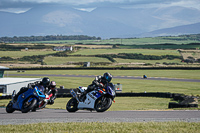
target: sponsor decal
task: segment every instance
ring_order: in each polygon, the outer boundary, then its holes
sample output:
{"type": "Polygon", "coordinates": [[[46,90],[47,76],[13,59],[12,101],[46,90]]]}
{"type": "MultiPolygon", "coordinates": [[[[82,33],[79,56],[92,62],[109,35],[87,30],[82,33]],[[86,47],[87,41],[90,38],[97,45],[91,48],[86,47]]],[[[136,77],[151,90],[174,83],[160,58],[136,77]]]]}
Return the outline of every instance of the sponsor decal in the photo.
{"type": "Polygon", "coordinates": [[[98,99],[93,95],[91,93],[87,94],[94,100],[98,99]]]}

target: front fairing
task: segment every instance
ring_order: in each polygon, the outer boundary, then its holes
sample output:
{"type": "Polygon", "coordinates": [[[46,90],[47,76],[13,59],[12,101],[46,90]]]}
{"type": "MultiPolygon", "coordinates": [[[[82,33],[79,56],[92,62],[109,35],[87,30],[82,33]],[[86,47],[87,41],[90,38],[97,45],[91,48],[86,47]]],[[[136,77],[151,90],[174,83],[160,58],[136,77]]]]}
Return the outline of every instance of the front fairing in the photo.
{"type": "Polygon", "coordinates": [[[17,101],[13,104],[13,108],[20,110],[21,110],[23,105],[24,101],[25,100],[31,96],[32,94],[33,96],[33,89],[28,89],[27,91],[19,95],[17,101]]]}
{"type": "Polygon", "coordinates": [[[103,95],[100,93],[98,92],[100,91],[94,90],[86,94],[86,98],[83,102],[79,102],[78,107],[78,109],[92,109],[93,110],[94,109],[95,101],[103,95]]]}
{"type": "Polygon", "coordinates": [[[111,83],[107,85],[106,90],[107,94],[108,94],[114,99],[116,95],[116,91],[114,85],[111,83]]]}

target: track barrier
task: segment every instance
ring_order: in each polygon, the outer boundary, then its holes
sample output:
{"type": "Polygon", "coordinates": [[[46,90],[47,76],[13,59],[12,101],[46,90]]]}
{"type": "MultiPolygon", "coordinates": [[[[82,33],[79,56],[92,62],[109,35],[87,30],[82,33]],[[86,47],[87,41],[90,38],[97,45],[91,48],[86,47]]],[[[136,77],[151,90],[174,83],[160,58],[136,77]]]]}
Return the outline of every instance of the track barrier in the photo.
{"type": "MultiPolygon", "coordinates": [[[[170,98],[174,101],[177,101],[175,102],[169,102],[168,107],[169,108],[184,108],[193,107],[198,108],[198,97],[184,95],[184,94],[175,93],[163,92],[150,92],[138,93],[134,93],[130,92],[132,93],[116,93],[116,97],[151,97],[166,98],[170,98]]],[[[58,89],[58,91],[57,98],[70,97],[72,97],[70,93],[70,90],[72,89],[58,89]]],[[[11,95],[0,95],[0,100],[3,99],[11,99],[11,95]]]]}

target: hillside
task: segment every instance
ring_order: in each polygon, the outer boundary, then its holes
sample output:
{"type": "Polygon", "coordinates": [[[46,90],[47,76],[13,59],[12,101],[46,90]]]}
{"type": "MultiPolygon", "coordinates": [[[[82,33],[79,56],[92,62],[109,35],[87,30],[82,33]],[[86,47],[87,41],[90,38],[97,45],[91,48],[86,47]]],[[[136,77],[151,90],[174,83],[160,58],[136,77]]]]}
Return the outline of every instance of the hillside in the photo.
{"type": "Polygon", "coordinates": [[[165,8],[153,8],[149,9],[141,8],[128,8],[128,9],[116,7],[99,7],[90,12],[82,11],[71,7],[59,5],[48,5],[35,7],[24,13],[16,14],[14,13],[0,12],[0,19],[1,17],[0,26],[1,30],[0,37],[9,36],[28,36],[35,35],[33,36],[46,35],[83,35],[96,36],[104,38],[121,37],[121,38],[132,37],[144,37],[148,36],[184,34],[191,33],[199,33],[199,29],[200,11],[192,8],[175,7],[165,8]],[[172,30],[171,27],[175,27],[172,30]]]}
{"type": "Polygon", "coordinates": [[[173,36],[187,34],[196,34],[200,33],[200,23],[196,23],[194,24],[186,25],[178,26],[170,28],[168,28],[157,30],[150,32],[142,34],[142,36],[146,37],[147,36],[151,37],[162,36],[173,36]]]}

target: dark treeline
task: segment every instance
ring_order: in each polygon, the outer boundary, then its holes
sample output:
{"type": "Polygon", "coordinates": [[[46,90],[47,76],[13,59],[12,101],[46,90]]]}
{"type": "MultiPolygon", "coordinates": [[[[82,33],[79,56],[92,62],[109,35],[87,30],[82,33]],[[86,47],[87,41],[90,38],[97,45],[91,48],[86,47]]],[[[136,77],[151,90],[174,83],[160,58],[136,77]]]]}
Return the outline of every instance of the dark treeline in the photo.
{"type": "Polygon", "coordinates": [[[113,59],[115,58],[130,59],[146,60],[159,60],[166,59],[170,60],[177,59],[181,59],[182,61],[182,57],[181,56],[169,55],[155,56],[157,55],[144,55],[140,53],[141,54],[133,53],[119,53],[117,54],[109,54],[105,55],[107,54],[101,55],[96,55],[96,57],[106,58],[112,62],[117,62],[113,59]]]}
{"type": "Polygon", "coordinates": [[[47,49],[47,48],[51,49],[54,47],[52,46],[38,45],[19,45],[15,46],[11,45],[1,44],[0,47],[0,51],[20,51],[20,50],[25,48],[32,49],[47,49]]]}
{"type": "Polygon", "coordinates": [[[113,45],[113,48],[129,48],[136,49],[140,48],[147,49],[198,49],[196,48],[200,49],[200,43],[196,43],[182,44],[178,44],[167,43],[163,44],[154,44],[138,45],[123,45],[119,44],[113,45]]]}
{"type": "Polygon", "coordinates": [[[159,60],[166,59],[170,60],[177,59],[182,59],[182,58],[181,56],[169,55],[163,55],[159,56],[155,55],[144,55],[140,53],[141,54],[133,53],[119,53],[119,54],[114,56],[114,58],[118,57],[117,58],[129,59],[133,59],[148,60],[159,60]]]}
{"type": "Polygon", "coordinates": [[[49,35],[45,36],[33,36],[27,37],[29,36],[16,37],[18,36],[10,37],[2,37],[0,38],[0,42],[23,42],[26,41],[24,42],[28,41],[26,42],[31,41],[46,41],[61,40],[101,40],[101,38],[99,37],[92,36],[94,37],[83,35],[72,35],[68,36],[64,35],[49,35]]]}

